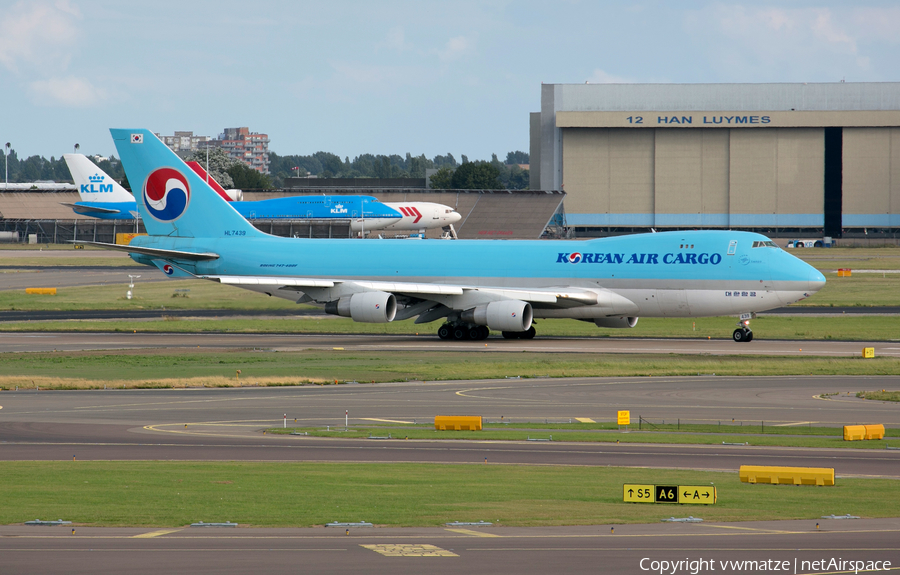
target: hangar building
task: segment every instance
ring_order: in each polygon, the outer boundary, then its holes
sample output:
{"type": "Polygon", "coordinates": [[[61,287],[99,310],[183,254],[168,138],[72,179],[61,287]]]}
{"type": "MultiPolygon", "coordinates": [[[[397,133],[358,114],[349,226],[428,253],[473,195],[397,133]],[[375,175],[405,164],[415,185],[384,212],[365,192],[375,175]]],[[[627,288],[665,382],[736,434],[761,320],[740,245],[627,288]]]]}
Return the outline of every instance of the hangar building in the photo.
{"type": "Polygon", "coordinates": [[[845,237],[900,237],[900,83],[837,83],[804,84],[542,84],[541,109],[530,117],[531,189],[564,190],[567,223],[580,236],[597,236],[653,228],[735,228],[759,231],[778,238],[790,235],[845,237]]]}

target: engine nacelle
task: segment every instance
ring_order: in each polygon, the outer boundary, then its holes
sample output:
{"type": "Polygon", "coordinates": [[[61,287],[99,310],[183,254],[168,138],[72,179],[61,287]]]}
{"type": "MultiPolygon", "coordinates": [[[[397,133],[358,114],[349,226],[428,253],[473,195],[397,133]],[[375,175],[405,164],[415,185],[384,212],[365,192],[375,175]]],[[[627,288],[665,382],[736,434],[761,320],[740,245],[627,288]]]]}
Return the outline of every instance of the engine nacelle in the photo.
{"type": "Polygon", "coordinates": [[[604,318],[598,318],[594,319],[594,323],[599,327],[606,328],[632,328],[637,325],[639,318],[637,317],[608,317],[604,318]]]}
{"type": "Polygon", "coordinates": [[[486,304],[462,312],[461,319],[466,322],[481,325],[485,325],[494,330],[501,331],[522,332],[527,330],[531,327],[533,316],[532,308],[529,303],[517,300],[506,300],[486,304]]]}
{"type": "Polygon", "coordinates": [[[378,291],[353,294],[325,304],[325,313],[349,317],[358,322],[375,323],[385,323],[393,321],[397,310],[396,300],[394,294],[378,291]]]}

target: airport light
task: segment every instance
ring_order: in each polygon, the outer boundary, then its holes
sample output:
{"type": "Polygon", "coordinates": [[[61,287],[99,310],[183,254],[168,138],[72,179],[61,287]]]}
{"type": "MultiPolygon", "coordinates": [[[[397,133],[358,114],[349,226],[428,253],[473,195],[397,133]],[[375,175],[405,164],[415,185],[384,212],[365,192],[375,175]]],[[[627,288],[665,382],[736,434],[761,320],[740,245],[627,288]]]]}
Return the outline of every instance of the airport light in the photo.
{"type": "Polygon", "coordinates": [[[126,293],[126,299],[130,300],[133,296],[134,282],[135,279],[141,277],[141,275],[137,275],[129,274],[128,276],[130,280],[129,289],[126,293]]]}
{"type": "Polygon", "coordinates": [[[74,153],[77,153],[80,147],[80,144],[76,143],[74,145],[74,153]]]}

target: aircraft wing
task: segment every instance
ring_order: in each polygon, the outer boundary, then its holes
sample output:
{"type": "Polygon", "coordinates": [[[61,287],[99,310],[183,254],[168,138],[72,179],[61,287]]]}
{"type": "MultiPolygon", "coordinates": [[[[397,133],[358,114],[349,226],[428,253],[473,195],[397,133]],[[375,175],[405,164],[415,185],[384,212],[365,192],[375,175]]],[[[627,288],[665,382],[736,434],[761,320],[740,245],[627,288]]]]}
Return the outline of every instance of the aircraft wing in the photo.
{"type": "Polygon", "coordinates": [[[248,287],[253,286],[269,286],[275,289],[302,291],[321,302],[335,300],[348,295],[372,291],[388,292],[398,296],[419,300],[433,301],[457,309],[464,309],[488,302],[506,300],[521,300],[543,307],[570,307],[601,304],[599,291],[572,287],[558,287],[529,289],[484,287],[480,286],[431,283],[392,282],[337,279],[293,278],[270,276],[198,276],[225,284],[248,287]]]}
{"type": "Polygon", "coordinates": [[[122,211],[118,209],[112,209],[93,206],[90,206],[73,203],[59,202],[63,205],[74,209],[79,211],[88,213],[109,214],[119,213],[122,211]]]}
{"type": "Polygon", "coordinates": [[[212,260],[220,258],[219,254],[211,252],[191,252],[176,250],[171,250],[158,248],[142,247],[120,244],[113,244],[101,242],[87,241],[81,241],[69,240],[74,243],[97,246],[102,248],[141,254],[150,256],[160,259],[189,260],[193,261],[212,260]]]}

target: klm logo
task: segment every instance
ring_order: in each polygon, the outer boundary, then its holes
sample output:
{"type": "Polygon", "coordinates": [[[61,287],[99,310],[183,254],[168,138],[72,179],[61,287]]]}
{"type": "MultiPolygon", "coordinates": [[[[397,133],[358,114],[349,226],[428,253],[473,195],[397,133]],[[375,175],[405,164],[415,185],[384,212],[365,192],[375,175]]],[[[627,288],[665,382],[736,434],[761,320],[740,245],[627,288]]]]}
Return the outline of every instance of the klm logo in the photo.
{"type": "Polygon", "coordinates": [[[346,214],[348,213],[348,209],[344,207],[344,206],[340,204],[336,204],[335,207],[330,210],[331,215],[332,214],[346,214]]]}
{"type": "Polygon", "coordinates": [[[80,184],[81,193],[113,193],[113,188],[112,183],[108,184],[103,184],[104,176],[99,174],[94,175],[89,177],[90,184],[80,184]]]}

